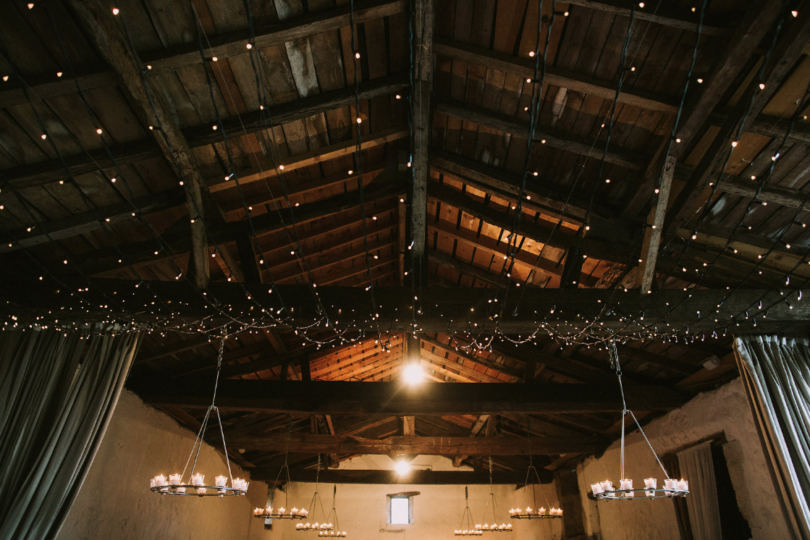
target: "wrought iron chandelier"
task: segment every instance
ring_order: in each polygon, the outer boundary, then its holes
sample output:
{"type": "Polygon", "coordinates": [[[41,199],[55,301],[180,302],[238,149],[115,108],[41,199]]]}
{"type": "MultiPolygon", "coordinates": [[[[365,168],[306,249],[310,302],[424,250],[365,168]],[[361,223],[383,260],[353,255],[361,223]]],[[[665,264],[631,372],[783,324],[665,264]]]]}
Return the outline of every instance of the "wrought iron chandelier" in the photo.
{"type": "Polygon", "coordinates": [[[220,343],[212,403],[208,408],[199,430],[190,454],[182,473],[169,475],[167,479],[162,473],[150,479],[150,491],[165,495],[182,495],[186,496],[211,497],[240,496],[245,495],[249,484],[246,480],[239,478],[233,478],[219,410],[215,403],[216,395],[223,357],[225,338],[223,337],[220,343]],[[228,476],[220,475],[215,477],[214,485],[206,484],[204,474],[195,473],[198,457],[203,444],[203,437],[213,410],[216,414],[228,471],[228,476]],[[184,480],[186,471],[190,462],[192,463],[188,481],[184,480]]]}
{"type": "Polygon", "coordinates": [[[492,456],[489,456],[489,470],[490,492],[484,514],[484,524],[476,524],[475,529],[484,532],[512,532],[512,524],[503,522],[501,525],[497,525],[496,506],[496,501],[493,489],[492,479],[493,467],[492,456]],[[486,523],[487,511],[490,507],[492,508],[493,522],[490,526],[486,523]]]}
{"type": "Polygon", "coordinates": [[[310,512],[304,508],[289,508],[288,501],[289,503],[288,495],[292,485],[288,461],[289,447],[289,441],[291,437],[292,427],[292,416],[290,416],[288,427],[288,434],[287,447],[285,450],[285,460],[274,481],[273,485],[272,494],[275,490],[283,471],[286,477],[285,505],[275,509],[270,504],[263,508],[258,507],[253,510],[253,517],[264,519],[270,518],[277,519],[301,520],[307,517],[310,512]]]}
{"type": "Polygon", "coordinates": [[[465,486],[465,508],[462,515],[460,527],[454,531],[455,536],[479,536],[483,535],[483,530],[476,529],[469,506],[468,493],[468,487],[465,486]]]}
{"type": "Polygon", "coordinates": [[[333,505],[327,518],[329,529],[319,530],[318,537],[343,538],[347,536],[347,531],[340,531],[338,516],[335,505],[336,495],[336,485],[333,488],[333,505]],[[332,519],[334,522],[334,527],[332,527],[332,519]]]}
{"type": "MultiPolygon", "coordinates": [[[[537,507],[535,484],[531,483],[532,495],[532,503],[534,507],[528,506],[524,509],[518,508],[514,508],[509,511],[511,517],[515,519],[545,519],[562,518],[563,512],[559,507],[555,508],[551,506],[548,500],[545,496],[547,507],[537,507]]],[[[527,470],[525,485],[529,485],[531,473],[534,472],[534,476],[537,484],[541,483],[538,473],[532,461],[532,457],[531,446],[529,446],[529,466],[527,470]]],[[[530,415],[526,415],[529,445],[531,445],[530,415]]]]}
{"type": "Polygon", "coordinates": [[[620,461],[620,478],[619,489],[615,489],[612,481],[608,480],[591,484],[592,494],[597,500],[624,500],[655,499],[667,497],[685,497],[689,492],[689,482],[683,479],[678,480],[670,478],[666,470],[633,412],[627,408],[623,389],[621,368],[615,343],[612,340],[609,344],[610,361],[616,372],[623,405],[622,415],[620,461]],[[665,477],[663,489],[658,487],[656,477],[644,479],[645,488],[634,488],[632,479],[625,478],[625,420],[627,415],[631,416],[662,470],[665,477]]]}
{"type": "Polygon", "coordinates": [[[296,524],[296,531],[328,531],[333,530],[333,523],[327,521],[326,519],[327,515],[324,509],[321,497],[318,490],[320,467],[321,463],[319,454],[318,456],[316,474],[316,484],[313,496],[309,506],[313,513],[313,517],[316,517],[318,505],[321,509],[321,513],[324,517],[324,521],[321,523],[316,522],[312,523],[309,522],[296,524]]]}

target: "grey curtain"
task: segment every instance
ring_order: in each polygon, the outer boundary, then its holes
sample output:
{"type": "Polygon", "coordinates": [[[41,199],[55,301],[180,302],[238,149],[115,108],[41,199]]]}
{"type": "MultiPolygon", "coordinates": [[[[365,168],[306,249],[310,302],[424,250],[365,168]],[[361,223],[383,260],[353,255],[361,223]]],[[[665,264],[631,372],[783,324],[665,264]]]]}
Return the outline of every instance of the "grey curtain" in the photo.
{"type": "Polygon", "coordinates": [[[696,540],[722,540],[721,525],[716,483],[711,446],[711,442],[706,442],[677,453],[680,471],[680,476],[689,481],[690,493],[686,498],[692,537],[696,540]]]}
{"type": "Polygon", "coordinates": [[[735,338],[735,350],[739,369],[758,431],[764,452],[784,516],[795,540],[810,540],[810,507],[808,499],[810,495],[810,342],[806,339],[785,338],[773,336],[748,336],[735,338]]]}
{"type": "Polygon", "coordinates": [[[0,332],[0,537],[21,540],[54,538],[85,478],[109,422],[142,337],[140,333],[110,335],[118,328],[96,325],[92,331],[103,334],[81,339],[78,334],[46,330],[10,331],[0,332]]]}

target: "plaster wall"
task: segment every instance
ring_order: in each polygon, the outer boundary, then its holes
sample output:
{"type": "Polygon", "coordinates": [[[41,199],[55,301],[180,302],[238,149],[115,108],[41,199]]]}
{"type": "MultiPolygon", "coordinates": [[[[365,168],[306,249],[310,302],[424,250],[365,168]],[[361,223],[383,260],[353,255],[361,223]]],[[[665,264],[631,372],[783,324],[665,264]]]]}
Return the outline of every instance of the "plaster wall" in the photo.
{"type": "MultiPolygon", "coordinates": [[[[175,540],[220,538],[253,540],[269,538],[262,521],[252,517],[251,508],[265,504],[267,485],[261,482],[251,482],[246,497],[206,498],[157,495],[149,491],[149,479],[159,473],[167,474],[182,471],[196,436],[166,414],[144,404],[136,395],[124,390],[92,466],[57,538],[61,540],[87,540],[170,539],[175,540]]],[[[206,443],[200,453],[197,469],[206,475],[206,481],[213,481],[214,476],[227,473],[224,456],[206,443]]],[[[246,472],[232,462],[233,477],[247,478],[246,472]]]]}
{"type": "MultiPolygon", "coordinates": [[[[780,510],[741,380],[737,379],[716,390],[698,395],[682,407],[651,422],[644,428],[654,448],[662,455],[682,448],[723,431],[728,442],[723,448],[740,510],[748,522],[755,540],[761,540],[790,537],[780,510]]],[[[601,457],[587,459],[578,466],[578,478],[588,534],[601,533],[602,540],[680,540],[673,504],[671,500],[623,501],[593,501],[587,498],[591,483],[611,478],[617,485],[619,477],[620,444],[617,440],[601,457]]],[[[643,478],[656,476],[662,486],[663,473],[639,432],[635,432],[626,438],[626,476],[634,479],[634,486],[643,485],[643,478]]]]}
{"type": "MultiPolygon", "coordinates": [[[[371,485],[343,484],[337,486],[336,506],[340,528],[348,533],[347,540],[408,540],[433,539],[454,540],[453,531],[458,528],[465,505],[464,485],[371,485]],[[413,523],[405,525],[387,525],[387,495],[418,491],[413,498],[413,523]]],[[[493,490],[496,498],[498,523],[512,522],[514,532],[503,535],[505,540],[557,540],[561,538],[561,520],[536,520],[529,522],[508,519],[508,510],[514,506],[533,506],[531,491],[515,490],[515,485],[496,485],[493,490]]],[[[486,521],[493,523],[492,508],[486,508],[489,492],[488,485],[470,485],[469,490],[469,505],[474,519],[479,523],[486,521]]],[[[304,507],[310,509],[309,522],[324,521],[319,508],[316,515],[309,507],[316,484],[293,482],[286,505],[304,507]]],[[[395,463],[387,456],[364,456],[341,463],[340,469],[373,469],[392,470],[395,463]]],[[[272,528],[271,540],[317,540],[317,533],[294,531],[295,523],[275,521],[272,528]]],[[[411,463],[414,468],[437,470],[471,470],[467,468],[453,469],[451,459],[436,456],[417,456],[411,463]]],[[[558,505],[554,484],[536,486],[537,505],[541,506],[558,505]]],[[[334,484],[321,484],[318,488],[326,513],[331,510],[334,484]]],[[[275,490],[276,506],[283,506],[284,494],[275,490]]],[[[482,536],[492,540],[496,534],[482,536]]]]}

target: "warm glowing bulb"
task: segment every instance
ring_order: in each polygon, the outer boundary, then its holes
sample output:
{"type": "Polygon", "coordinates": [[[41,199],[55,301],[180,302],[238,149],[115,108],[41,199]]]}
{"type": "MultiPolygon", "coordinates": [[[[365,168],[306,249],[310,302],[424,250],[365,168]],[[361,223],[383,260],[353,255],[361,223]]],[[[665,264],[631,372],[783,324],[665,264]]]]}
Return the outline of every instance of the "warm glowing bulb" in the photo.
{"type": "Polygon", "coordinates": [[[252,44],[247,42],[246,47],[248,50],[252,49],[252,44]]]}
{"type": "Polygon", "coordinates": [[[535,56],[535,52],[534,51],[530,51],[529,54],[530,57],[534,57],[535,56]]]}
{"type": "Polygon", "coordinates": [[[362,119],[361,118],[357,118],[357,123],[360,124],[362,123],[362,119]]]}
{"type": "Polygon", "coordinates": [[[101,135],[102,134],[102,130],[103,129],[99,128],[96,130],[97,134],[101,135]]]}
{"type": "Polygon", "coordinates": [[[736,147],[738,143],[736,142],[738,141],[734,141],[731,143],[732,147],[736,147]]]}
{"type": "Polygon", "coordinates": [[[401,459],[401,460],[396,461],[395,466],[395,470],[398,476],[405,476],[409,474],[411,470],[410,464],[406,461],[401,459]]]}
{"type": "Polygon", "coordinates": [[[406,366],[403,372],[403,377],[406,382],[410,384],[417,384],[423,381],[424,373],[421,367],[418,364],[414,363],[406,366]]]}
{"type": "Polygon", "coordinates": [[[119,13],[119,9],[117,8],[113,8],[112,12],[114,15],[118,15],[119,13]]]}

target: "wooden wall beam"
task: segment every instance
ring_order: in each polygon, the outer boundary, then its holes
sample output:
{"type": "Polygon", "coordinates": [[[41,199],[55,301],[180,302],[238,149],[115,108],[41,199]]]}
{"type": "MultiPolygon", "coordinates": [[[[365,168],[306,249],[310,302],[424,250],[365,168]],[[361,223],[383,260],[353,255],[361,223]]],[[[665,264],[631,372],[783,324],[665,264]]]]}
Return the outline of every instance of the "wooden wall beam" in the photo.
{"type": "Polygon", "coordinates": [[[426,267],[427,215],[427,187],[429,175],[428,154],[431,129],[431,94],[433,67],[432,53],[434,17],[433,0],[416,0],[414,11],[415,39],[414,91],[415,95],[411,97],[414,119],[413,166],[414,182],[411,210],[414,269],[420,265],[424,271],[426,267]]]}
{"type": "MultiPolygon", "coordinates": [[[[667,5],[662,5],[660,11],[654,8],[655,4],[651,3],[645,8],[635,8],[635,16],[637,20],[649,21],[660,25],[689,31],[696,32],[698,27],[697,16],[691,17],[684,17],[682,11],[670,13],[667,5]]],[[[631,12],[627,2],[616,0],[568,0],[568,5],[579,6],[606,13],[629,17],[631,12]]],[[[709,21],[704,21],[701,31],[704,35],[725,36],[730,33],[728,28],[710,24],[709,21]]]]}

